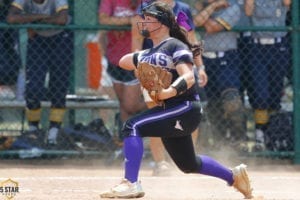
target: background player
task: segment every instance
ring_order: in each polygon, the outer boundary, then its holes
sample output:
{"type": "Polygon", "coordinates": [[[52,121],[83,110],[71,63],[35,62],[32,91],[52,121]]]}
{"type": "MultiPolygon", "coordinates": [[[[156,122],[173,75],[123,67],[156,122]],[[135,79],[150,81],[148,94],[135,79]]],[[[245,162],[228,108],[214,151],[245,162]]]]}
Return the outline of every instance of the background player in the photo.
{"type": "MultiPolygon", "coordinates": [[[[250,82],[248,83],[252,90],[248,90],[249,102],[254,110],[255,132],[255,151],[265,151],[267,140],[273,140],[265,134],[269,120],[270,115],[275,113],[281,110],[281,100],[284,84],[284,78],[290,63],[288,58],[291,56],[289,50],[289,40],[286,38],[287,32],[283,31],[258,31],[252,33],[253,43],[249,58],[249,65],[248,74],[250,82]]],[[[285,26],[285,23],[288,9],[292,2],[291,0],[275,0],[271,1],[255,0],[245,0],[245,12],[250,18],[253,26],[285,26]]]]}
{"type": "MultiPolygon", "coordinates": [[[[47,143],[51,146],[57,145],[57,134],[62,123],[65,111],[66,101],[66,95],[68,90],[69,84],[70,68],[73,61],[73,54],[74,50],[73,43],[73,32],[62,29],[55,30],[55,29],[48,30],[38,29],[28,29],[28,38],[26,64],[26,115],[29,125],[29,131],[37,131],[39,128],[39,124],[41,116],[41,101],[43,98],[50,99],[51,105],[49,120],[50,121],[49,130],[47,136],[47,143]],[[44,87],[46,76],[49,71],[49,86],[46,92],[44,87]]],[[[8,23],[39,23],[61,25],[65,25],[71,23],[71,18],[69,15],[69,6],[67,0],[57,0],[53,1],[39,0],[14,0],[8,14],[7,19],[8,23]]]]}
{"type": "MultiPolygon", "coordinates": [[[[132,71],[127,71],[123,69],[118,66],[119,59],[125,54],[131,52],[131,31],[126,30],[122,31],[116,30],[112,30],[105,32],[107,38],[106,43],[103,48],[106,51],[102,53],[104,53],[108,61],[107,73],[110,77],[112,81],[114,90],[120,104],[120,119],[117,119],[118,123],[119,133],[122,126],[123,122],[127,120],[130,116],[142,110],[146,109],[146,105],[143,100],[139,82],[134,75],[132,71]]],[[[139,6],[139,1],[133,0],[101,0],[99,8],[99,23],[107,25],[130,25],[132,17],[135,15],[138,4],[139,6]]],[[[122,141],[123,138],[118,138],[122,141]]],[[[105,36],[102,33],[101,36],[105,36]]]]}
{"type": "Polygon", "coordinates": [[[194,22],[196,26],[205,28],[205,32],[203,39],[205,43],[205,49],[203,53],[203,60],[206,65],[206,71],[210,80],[205,88],[208,103],[206,108],[208,118],[212,125],[211,128],[215,144],[213,148],[220,148],[223,144],[237,150],[244,150],[245,143],[247,138],[247,117],[240,93],[240,58],[238,50],[237,41],[238,33],[230,30],[239,23],[241,13],[239,5],[236,0],[205,0],[203,3],[203,8],[198,14],[194,16],[194,22]]]}

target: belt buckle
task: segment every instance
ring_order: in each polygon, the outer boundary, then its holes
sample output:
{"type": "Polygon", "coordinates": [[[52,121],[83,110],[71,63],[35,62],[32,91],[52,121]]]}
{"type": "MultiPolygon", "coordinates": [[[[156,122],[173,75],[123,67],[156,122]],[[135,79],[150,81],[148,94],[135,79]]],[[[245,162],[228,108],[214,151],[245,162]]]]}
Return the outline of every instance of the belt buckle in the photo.
{"type": "Polygon", "coordinates": [[[216,58],[217,58],[217,54],[214,52],[205,52],[204,51],[203,56],[211,59],[216,58]]]}
{"type": "Polygon", "coordinates": [[[247,31],[242,33],[243,35],[243,37],[250,37],[251,36],[251,32],[250,31],[247,31]]]}
{"type": "Polygon", "coordinates": [[[224,57],[225,53],[226,52],[220,51],[222,52],[218,52],[217,56],[220,58],[224,57]]]}
{"type": "Polygon", "coordinates": [[[282,42],[282,38],[281,37],[277,37],[279,38],[276,38],[276,43],[281,43],[282,42]]]}
{"type": "Polygon", "coordinates": [[[275,38],[260,38],[259,40],[260,44],[265,45],[270,45],[275,44],[275,38]]]}

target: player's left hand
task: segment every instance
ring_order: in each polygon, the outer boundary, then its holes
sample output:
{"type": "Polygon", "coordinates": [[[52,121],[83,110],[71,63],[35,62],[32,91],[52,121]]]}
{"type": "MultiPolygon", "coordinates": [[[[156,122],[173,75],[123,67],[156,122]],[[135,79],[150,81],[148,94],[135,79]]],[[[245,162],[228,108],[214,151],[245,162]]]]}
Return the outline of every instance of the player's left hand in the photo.
{"type": "Polygon", "coordinates": [[[200,69],[198,70],[199,82],[200,83],[198,83],[200,87],[204,87],[207,83],[208,81],[208,77],[205,71],[206,70],[200,69]]]}

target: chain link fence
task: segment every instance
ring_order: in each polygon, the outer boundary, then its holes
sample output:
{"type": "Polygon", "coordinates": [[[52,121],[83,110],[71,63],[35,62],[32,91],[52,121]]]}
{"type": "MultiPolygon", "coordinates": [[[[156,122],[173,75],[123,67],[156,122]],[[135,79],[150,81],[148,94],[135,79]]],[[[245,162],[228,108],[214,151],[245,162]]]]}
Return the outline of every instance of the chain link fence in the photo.
{"type": "MultiPolygon", "coordinates": [[[[114,91],[112,82],[107,73],[108,60],[99,44],[99,32],[106,33],[112,30],[116,36],[120,36],[131,29],[127,26],[105,26],[98,23],[99,0],[69,0],[71,18],[72,22],[66,26],[57,26],[41,24],[26,24],[10,25],[6,23],[7,10],[11,1],[1,0],[0,5],[0,19],[2,23],[0,29],[0,136],[0,155],[4,158],[31,158],[35,157],[50,158],[92,156],[108,156],[112,158],[118,157],[122,145],[118,137],[118,121],[119,105],[114,91]],[[64,97],[66,89],[66,109],[58,137],[59,145],[52,147],[43,146],[50,124],[49,120],[60,120],[61,109],[54,109],[52,102],[60,108],[64,97]],[[26,108],[26,95],[32,95],[32,99],[42,99],[42,109],[32,113],[31,117],[40,116],[40,128],[38,132],[31,133],[27,121],[28,115],[26,108]],[[36,28],[47,34],[56,30],[60,30],[61,37],[51,40],[42,37],[33,41],[38,36],[34,35],[36,28]],[[27,76],[33,76],[30,82],[26,81],[27,76]],[[31,94],[27,88],[31,86],[31,94]]],[[[196,28],[197,38],[204,41],[204,49],[203,59],[209,79],[208,85],[200,91],[204,109],[203,120],[198,144],[201,151],[212,150],[221,151],[224,147],[228,146],[244,155],[257,155],[268,152],[272,155],[292,155],[294,151],[293,108],[293,77],[291,29],[284,29],[291,24],[292,16],[288,15],[285,26],[261,27],[245,27],[242,21],[233,24],[233,29],[217,33],[207,34],[203,28],[196,28]],[[262,39],[253,36],[262,31],[271,33],[280,32],[287,32],[279,36],[262,39]],[[264,145],[258,152],[256,148],[257,133],[258,129],[264,132],[264,145]]],[[[199,1],[184,1],[190,5],[195,16],[200,12],[199,1]]],[[[123,50],[116,46],[112,46],[110,50],[117,52],[123,50]]],[[[27,103],[36,109],[35,104],[27,99],[27,103]]],[[[234,16],[225,15],[230,19],[234,16]]]]}

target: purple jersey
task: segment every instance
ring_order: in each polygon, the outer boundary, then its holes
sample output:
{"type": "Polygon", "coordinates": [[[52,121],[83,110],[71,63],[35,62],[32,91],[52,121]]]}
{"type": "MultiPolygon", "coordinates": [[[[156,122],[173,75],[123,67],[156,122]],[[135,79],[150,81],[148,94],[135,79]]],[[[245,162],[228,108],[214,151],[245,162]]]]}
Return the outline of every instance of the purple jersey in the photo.
{"type": "MultiPolygon", "coordinates": [[[[140,53],[138,57],[138,62],[144,62],[161,67],[167,70],[173,74],[172,82],[176,80],[179,76],[176,70],[176,65],[180,63],[189,63],[193,64],[193,57],[192,53],[188,47],[182,42],[177,39],[173,38],[168,38],[160,43],[160,44],[154,47],[145,50],[140,53]]],[[[165,103],[171,102],[175,102],[185,100],[194,100],[198,99],[198,89],[197,84],[194,84],[187,92],[183,94],[166,100],[165,103]]]]}

